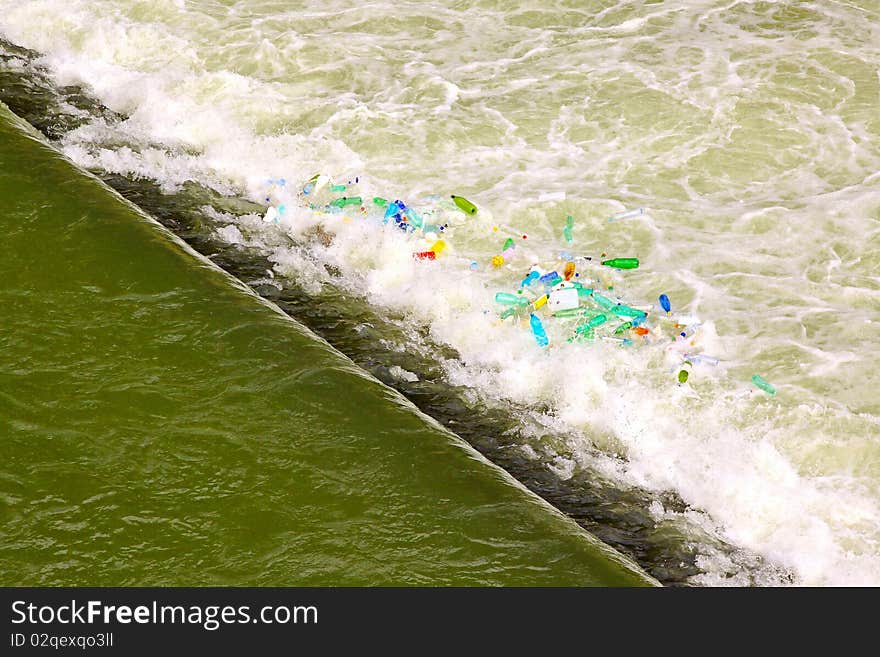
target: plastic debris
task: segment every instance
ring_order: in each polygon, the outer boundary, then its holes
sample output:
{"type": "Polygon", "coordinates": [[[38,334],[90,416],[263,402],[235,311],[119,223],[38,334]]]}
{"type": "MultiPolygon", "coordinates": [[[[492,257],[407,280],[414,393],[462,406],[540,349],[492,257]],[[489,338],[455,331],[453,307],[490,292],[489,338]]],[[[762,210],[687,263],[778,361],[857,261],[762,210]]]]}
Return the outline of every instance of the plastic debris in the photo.
{"type": "Polygon", "coordinates": [[[574,223],[573,215],[568,215],[566,218],[566,225],[563,231],[563,235],[565,240],[569,244],[573,242],[573,238],[572,231],[574,223]]]}
{"type": "Polygon", "coordinates": [[[679,384],[683,384],[687,382],[689,378],[692,368],[692,364],[689,360],[685,360],[682,366],[677,375],[677,377],[679,384]]]}
{"type": "MultiPolygon", "coordinates": [[[[671,301],[665,293],[656,297],[663,312],[655,311],[657,304],[630,305],[618,293],[599,293],[614,289],[620,274],[613,271],[636,269],[640,264],[638,258],[610,258],[603,252],[600,257],[571,254],[568,246],[552,260],[535,262],[521,272],[511,266],[516,258],[522,259],[531,254],[517,248],[516,239],[528,239],[528,235],[512,227],[499,224],[492,227],[492,235],[502,229],[506,234],[500,254],[491,257],[491,265],[498,270],[496,277],[513,271],[512,289],[496,292],[494,298],[501,319],[514,318],[505,325],[511,329],[524,326],[526,317],[535,340],[541,348],[550,346],[547,321],[553,322],[570,336],[568,342],[582,343],[583,348],[594,349],[608,342],[636,349],[663,348],[682,360],[673,371],[679,384],[689,383],[696,365],[718,366],[720,359],[700,353],[700,318],[677,314],[673,318],[671,301]]],[[[451,234],[457,224],[458,211],[474,216],[478,208],[464,197],[432,195],[417,210],[398,199],[391,201],[380,196],[336,196],[347,191],[352,194],[358,179],[345,185],[333,183],[328,175],[316,174],[301,188],[300,203],[316,212],[343,215],[348,222],[353,216],[362,216],[380,226],[392,221],[407,234],[400,238],[431,245],[411,254],[417,260],[438,260],[443,253],[445,263],[459,262],[472,270],[486,269],[485,259],[474,259],[450,253],[451,234]]],[[[267,180],[265,223],[277,223],[285,213],[284,179],[267,180]]],[[[567,214],[562,234],[566,244],[573,244],[574,217],[567,214]]],[[[751,381],[769,395],[776,395],[776,388],[756,374],[751,381]]],[[[611,221],[645,214],[643,207],[613,215],[611,221]]],[[[541,195],[546,201],[564,198],[563,192],[541,195]]]]}
{"type": "Polygon", "coordinates": [[[545,285],[545,287],[550,287],[563,280],[556,271],[552,271],[539,277],[539,281],[545,285]]]}
{"type": "Polygon", "coordinates": [[[454,195],[451,195],[451,197],[456,206],[464,212],[469,215],[475,215],[477,212],[477,207],[469,201],[463,197],[454,195]]]}
{"type": "Polygon", "coordinates": [[[530,326],[536,341],[540,347],[546,347],[550,343],[542,323],[539,317],[532,312],[530,315],[530,326]]]}
{"type": "Polygon", "coordinates": [[[594,310],[589,308],[581,307],[563,310],[555,312],[554,316],[558,318],[563,318],[578,317],[595,314],[594,310]]]}
{"type": "Polygon", "coordinates": [[[757,374],[752,375],[752,382],[759,388],[768,394],[772,396],[776,395],[776,391],[775,387],[765,380],[764,378],[757,374]]]}
{"type": "Polygon", "coordinates": [[[586,329],[593,329],[607,322],[607,316],[604,314],[598,314],[591,318],[587,323],[576,329],[576,332],[582,332],[586,329]]]}
{"type": "Polygon", "coordinates": [[[555,290],[549,295],[548,302],[548,308],[555,313],[561,311],[578,308],[579,304],[579,296],[576,288],[571,287],[555,290]]]}
{"type": "Polygon", "coordinates": [[[410,226],[417,228],[422,227],[423,221],[421,217],[414,209],[410,207],[405,207],[404,212],[405,216],[410,226]]]}
{"type": "Polygon", "coordinates": [[[335,200],[328,205],[335,207],[342,208],[353,205],[358,205],[358,206],[362,204],[362,197],[342,197],[335,200]]]}
{"type": "Polygon", "coordinates": [[[646,212],[644,208],[639,208],[633,210],[625,211],[614,215],[608,218],[608,221],[616,221],[631,218],[642,215],[646,212]]]}
{"type": "Polygon", "coordinates": [[[632,308],[623,304],[615,304],[610,310],[615,314],[622,317],[639,318],[644,318],[646,315],[645,311],[632,308]]]}
{"type": "Polygon", "coordinates": [[[523,288],[529,286],[533,282],[540,279],[541,275],[539,271],[533,270],[521,281],[520,287],[523,288]]]}
{"type": "Polygon", "coordinates": [[[634,269],[639,267],[639,260],[636,258],[614,258],[612,259],[602,261],[602,265],[613,267],[619,269],[634,269]]]}
{"type": "Polygon", "coordinates": [[[604,310],[610,310],[616,306],[617,304],[603,295],[593,291],[590,297],[604,310]]]}
{"type": "Polygon", "coordinates": [[[683,356],[696,365],[704,364],[712,366],[716,366],[720,364],[720,359],[703,354],[693,354],[687,353],[683,356]]]}
{"type": "Polygon", "coordinates": [[[384,215],[384,222],[387,223],[390,218],[399,219],[401,210],[401,208],[396,201],[387,204],[386,211],[384,215]]]}
{"type": "Polygon", "coordinates": [[[507,305],[515,304],[518,305],[529,305],[529,299],[521,295],[502,292],[497,292],[495,296],[495,302],[507,305]]]}
{"type": "Polygon", "coordinates": [[[666,294],[660,294],[659,297],[659,302],[663,310],[668,314],[671,310],[671,304],[669,299],[666,294]]]}

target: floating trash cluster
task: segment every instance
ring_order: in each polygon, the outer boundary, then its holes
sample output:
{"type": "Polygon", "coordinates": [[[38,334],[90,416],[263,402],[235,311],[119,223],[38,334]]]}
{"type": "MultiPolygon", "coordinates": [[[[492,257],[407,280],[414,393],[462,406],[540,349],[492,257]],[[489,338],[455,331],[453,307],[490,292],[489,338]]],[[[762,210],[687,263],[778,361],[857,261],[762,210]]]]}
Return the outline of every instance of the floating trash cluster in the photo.
{"type": "MultiPolygon", "coordinates": [[[[627,302],[617,294],[607,271],[627,272],[641,267],[639,259],[628,254],[613,257],[578,255],[569,251],[574,245],[575,217],[568,215],[562,232],[566,250],[543,262],[529,262],[509,284],[509,288],[494,293],[495,311],[499,321],[519,326],[531,333],[538,349],[552,349],[559,341],[587,346],[610,343],[625,348],[659,347],[674,355],[674,381],[683,386],[690,381],[694,365],[716,366],[722,361],[701,351],[701,322],[696,317],[676,312],[668,294],[659,293],[656,303],[640,304],[627,302]]],[[[348,221],[358,220],[373,221],[377,226],[392,225],[412,236],[414,242],[428,247],[413,251],[413,258],[420,261],[449,259],[475,269],[512,271],[517,260],[517,240],[528,240],[527,234],[509,227],[491,226],[493,235],[503,228],[503,232],[518,236],[505,238],[497,252],[486,261],[454,255],[450,246],[452,229],[478,214],[478,206],[460,195],[432,196],[419,203],[419,211],[401,199],[390,200],[379,196],[363,197],[358,192],[359,179],[355,178],[344,184],[334,184],[329,176],[316,174],[294,193],[300,205],[318,214],[341,215],[348,221]]],[[[285,196],[277,193],[287,187],[287,180],[270,179],[265,202],[270,203],[263,221],[278,224],[288,210],[283,203],[272,202],[285,196]]],[[[759,389],[770,395],[776,395],[776,388],[756,373],[751,381],[759,389]]],[[[612,222],[633,218],[646,214],[643,207],[619,213],[608,218],[612,222]]]]}

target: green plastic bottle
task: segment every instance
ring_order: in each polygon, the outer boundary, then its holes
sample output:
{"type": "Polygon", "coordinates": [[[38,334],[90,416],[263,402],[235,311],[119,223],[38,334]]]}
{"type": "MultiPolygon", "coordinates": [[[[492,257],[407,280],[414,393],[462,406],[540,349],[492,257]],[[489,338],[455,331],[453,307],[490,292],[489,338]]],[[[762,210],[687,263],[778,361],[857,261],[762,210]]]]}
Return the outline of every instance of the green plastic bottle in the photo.
{"type": "Polygon", "coordinates": [[[515,304],[518,305],[528,305],[530,302],[528,298],[522,295],[520,295],[502,292],[497,292],[495,296],[495,302],[507,305],[515,304]]]}
{"type": "Polygon", "coordinates": [[[637,318],[646,316],[646,312],[638,309],[632,308],[623,304],[619,304],[614,306],[610,309],[614,314],[623,317],[637,318]]]}
{"type": "Polygon", "coordinates": [[[457,207],[467,214],[471,215],[475,215],[477,212],[477,207],[469,201],[463,197],[454,195],[451,195],[451,197],[457,207]]]}
{"type": "Polygon", "coordinates": [[[572,231],[574,222],[573,216],[569,215],[566,218],[566,225],[563,231],[564,237],[567,243],[572,243],[573,241],[572,231]]]}
{"type": "Polygon", "coordinates": [[[594,291],[591,296],[594,301],[602,308],[607,311],[613,309],[617,305],[610,299],[594,291]]]}
{"type": "Polygon", "coordinates": [[[752,377],[753,383],[759,388],[767,393],[772,396],[776,395],[776,391],[775,387],[768,382],[759,375],[755,373],[752,377]]]}
{"type": "Polygon", "coordinates": [[[591,308],[573,308],[558,311],[554,313],[554,317],[559,318],[567,318],[591,315],[595,315],[595,310],[591,308]]]}
{"type": "Polygon", "coordinates": [[[515,246],[514,242],[512,238],[507,238],[507,239],[504,244],[502,251],[507,251],[508,249],[515,248],[515,246]]]}
{"type": "Polygon", "coordinates": [[[587,329],[585,326],[583,331],[579,331],[566,340],[568,343],[588,341],[591,342],[595,340],[595,331],[592,329],[587,329]]]}
{"type": "Polygon", "coordinates": [[[359,205],[363,202],[361,197],[342,197],[333,201],[328,204],[335,207],[342,208],[352,205],[359,205]]]}
{"type": "Polygon", "coordinates": [[[613,334],[617,335],[621,334],[633,327],[632,321],[628,321],[623,323],[614,329],[613,334]]]}
{"type": "Polygon", "coordinates": [[[607,321],[607,316],[604,314],[599,314],[590,319],[589,321],[576,329],[575,333],[581,333],[586,331],[591,330],[603,324],[607,321]]]}
{"type": "Polygon", "coordinates": [[[388,203],[387,199],[386,199],[379,197],[373,197],[372,202],[376,205],[380,207],[385,207],[388,203]]]}
{"type": "Polygon", "coordinates": [[[636,258],[614,258],[608,260],[602,261],[602,264],[608,266],[620,269],[634,269],[639,267],[639,260],[636,258]]]}

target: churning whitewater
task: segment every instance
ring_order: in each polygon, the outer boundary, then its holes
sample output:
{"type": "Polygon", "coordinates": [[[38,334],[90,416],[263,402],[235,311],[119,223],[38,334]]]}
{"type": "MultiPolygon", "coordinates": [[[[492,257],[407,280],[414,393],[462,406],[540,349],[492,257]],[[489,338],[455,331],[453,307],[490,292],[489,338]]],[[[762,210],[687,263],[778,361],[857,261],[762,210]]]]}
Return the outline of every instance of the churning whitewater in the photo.
{"type": "Polygon", "coordinates": [[[0,0],[0,37],[39,52],[58,85],[81,85],[123,119],[90,118],[59,141],[66,156],[87,169],[155,180],[170,192],[190,181],[262,205],[259,214],[211,214],[221,238],[260,249],[274,264],[271,278],[295,278],[317,295],[329,287],[360,297],[408,330],[403,349],[435,357],[448,384],[466,387],[480,406],[517,413],[529,450],[552,455],[555,470],[563,479],[588,465],[624,488],[635,486],[659,493],[649,511],[660,522],[755,552],[775,567],[749,573],[719,550],[703,549],[695,584],[880,585],[880,397],[876,394],[880,354],[880,8],[877,3],[696,1],[672,7],[650,2],[458,3],[341,2],[69,0],[0,0]],[[682,324],[699,323],[699,354],[686,381],[680,383],[681,352],[631,341],[570,342],[548,321],[549,348],[538,346],[525,318],[500,319],[496,291],[515,292],[535,262],[548,270],[577,256],[601,257],[638,257],[638,269],[619,271],[593,264],[580,269],[599,291],[659,315],[658,295],[666,294],[682,324]],[[311,207],[304,188],[317,172],[363,198],[401,199],[424,216],[441,218],[446,249],[434,259],[412,257],[435,244],[440,232],[408,232],[350,211],[327,213],[311,207]],[[471,217],[447,201],[452,194],[465,197],[480,209],[471,217]],[[663,491],[673,491],[688,505],[684,511],[663,506],[663,491]],[[776,388],[773,396],[753,385],[756,372],[776,388]],[[504,262],[493,261],[509,237],[516,242],[504,262]],[[614,222],[607,218],[636,207],[646,211],[614,222]],[[455,357],[435,351],[436,344],[452,347],[455,357]]]}

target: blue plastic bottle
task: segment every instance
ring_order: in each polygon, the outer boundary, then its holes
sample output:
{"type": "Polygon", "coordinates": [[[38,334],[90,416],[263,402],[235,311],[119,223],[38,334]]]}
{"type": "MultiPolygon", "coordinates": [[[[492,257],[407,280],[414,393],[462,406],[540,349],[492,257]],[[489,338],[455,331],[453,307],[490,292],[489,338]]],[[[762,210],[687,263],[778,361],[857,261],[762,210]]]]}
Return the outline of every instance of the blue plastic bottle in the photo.
{"type": "Polygon", "coordinates": [[[540,273],[537,271],[531,271],[521,282],[521,287],[528,287],[534,281],[540,279],[540,273]]]}
{"type": "Polygon", "coordinates": [[[539,317],[533,313],[530,316],[530,326],[537,343],[541,347],[545,347],[549,344],[549,340],[547,336],[542,323],[539,317]]]}

